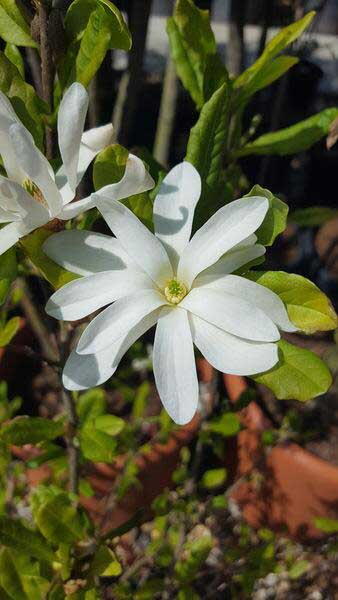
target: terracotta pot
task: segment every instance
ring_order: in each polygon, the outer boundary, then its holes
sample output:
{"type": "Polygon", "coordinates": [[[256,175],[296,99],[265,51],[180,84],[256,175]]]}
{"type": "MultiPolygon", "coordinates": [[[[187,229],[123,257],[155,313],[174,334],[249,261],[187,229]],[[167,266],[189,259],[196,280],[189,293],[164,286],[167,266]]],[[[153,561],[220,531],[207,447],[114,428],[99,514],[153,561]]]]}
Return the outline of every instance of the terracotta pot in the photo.
{"type": "MultiPolygon", "coordinates": [[[[238,482],[234,487],[231,496],[239,506],[246,521],[255,528],[268,527],[278,532],[282,532],[300,540],[309,540],[319,538],[325,535],[314,526],[314,520],[317,516],[338,519],[338,468],[294,443],[286,443],[275,446],[267,455],[261,444],[261,432],[272,426],[254,401],[240,413],[245,429],[240,432],[237,440],[238,458],[236,475],[238,482]],[[243,476],[251,475],[250,481],[243,481],[243,476]]],[[[230,398],[234,403],[246,386],[244,378],[224,375],[224,380],[230,398]]]]}

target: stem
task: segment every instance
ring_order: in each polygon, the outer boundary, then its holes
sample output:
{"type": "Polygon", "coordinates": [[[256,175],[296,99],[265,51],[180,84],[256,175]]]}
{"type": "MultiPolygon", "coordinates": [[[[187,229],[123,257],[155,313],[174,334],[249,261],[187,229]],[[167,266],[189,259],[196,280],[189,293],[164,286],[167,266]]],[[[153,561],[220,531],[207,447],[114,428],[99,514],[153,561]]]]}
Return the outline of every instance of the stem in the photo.
{"type": "MultiPolygon", "coordinates": [[[[49,19],[49,9],[45,4],[41,3],[39,6],[40,49],[41,57],[42,96],[51,113],[53,108],[54,67],[51,47],[49,41],[48,23],[49,19]]],[[[46,137],[46,155],[49,160],[53,157],[53,134],[52,129],[48,126],[46,126],[45,139],[46,137]]]]}
{"type": "Polygon", "coordinates": [[[168,162],[170,145],[174,124],[178,89],[176,73],[174,62],[170,56],[167,61],[162,93],[161,102],[156,133],[154,145],[154,158],[160,163],[166,165],[168,162]]]}
{"type": "Polygon", "coordinates": [[[42,97],[42,83],[40,63],[39,57],[38,53],[36,49],[26,47],[26,56],[27,62],[29,66],[36,91],[39,96],[42,97]]]}
{"type": "Polygon", "coordinates": [[[71,493],[78,494],[79,474],[79,449],[75,440],[78,422],[75,403],[71,395],[62,387],[61,390],[61,398],[68,417],[68,430],[66,436],[68,458],[69,484],[69,489],[71,493]]]}

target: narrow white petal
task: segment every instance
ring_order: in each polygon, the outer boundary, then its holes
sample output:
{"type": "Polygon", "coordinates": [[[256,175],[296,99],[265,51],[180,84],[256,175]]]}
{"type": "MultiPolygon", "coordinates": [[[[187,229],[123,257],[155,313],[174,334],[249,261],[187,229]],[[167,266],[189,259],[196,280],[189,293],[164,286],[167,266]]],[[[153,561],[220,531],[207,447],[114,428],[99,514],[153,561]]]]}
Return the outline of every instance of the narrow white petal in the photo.
{"type": "Polygon", "coordinates": [[[269,207],[268,200],[262,197],[250,197],[237,200],[228,204],[215,213],[195,234],[181,256],[178,268],[178,278],[190,286],[197,275],[222,257],[228,251],[256,231],[263,221],[269,207]]]}
{"type": "Polygon", "coordinates": [[[47,313],[57,319],[70,321],[80,319],[107,305],[120,298],[134,293],[140,289],[153,289],[153,283],[147,275],[133,269],[126,269],[121,271],[108,271],[87,276],[70,282],[54,293],[47,303],[46,308],[47,313]]]}
{"type": "Polygon", "coordinates": [[[94,198],[94,194],[87,197],[77,201],[71,202],[68,204],[66,203],[58,214],[58,218],[62,220],[67,220],[72,219],[96,206],[94,198]]]}
{"type": "Polygon", "coordinates": [[[269,343],[259,343],[239,338],[230,334],[195,315],[190,314],[190,320],[192,327],[193,339],[196,346],[209,363],[216,369],[225,373],[237,375],[251,375],[269,370],[278,362],[278,348],[277,344],[269,343]]]}
{"type": "Polygon", "coordinates": [[[197,276],[193,283],[194,287],[207,284],[219,279],[228,274],[232,273],[253,260],[264,255],[266,251],[265,247],[256,243],[255,245],[235,248],[226,253],[224,256],[197,276]]]}
{"type": "Polygon", "coordinates": [[[227,332],[242,338],[257,341],[263,341],[272,342],[280,339],[280,335],[278,329],[272,321],[261,309],[245,299],[218,290],[203,288],[194,289],[181,301],[180,306],[213,324],[227,332]]]}
{"type": "Polygon", "coordinates": [[[88,275],[105,271],[120,270],[125,269],[135,264],[121,246],[117,239],[107,235],[81,230],[72,230],[57,233],[49,237],[44,244],[43,249],[46,254],[59,265],[72,272],[81,275],[88,275]]]}
{"type": "Polygon", "coordinates": [[[64,168],[71,190],[75,192],[77,185],[77,173],[81,139],[83,132],[89,101],[88,94],[84,87],[79,83],[75,82],[69,88],[64,95],[61,101],[58,114],[58,125],[57,123],[59,146],[64,168]]]}
{"type": "Polygon", "coordinates": [[[226,276],[207,282],[200,290],[210,289],[222,291],[239,299],[243,299],[261,310],[281,329],[292,333],[298,329],[290,321],[285,307],[279,296],[267,288],[243,277],[232,275],[224,275],[226,276]]]}
{"type": "Polygon", "coordinates": [[[159,311],[156,310],[145,317],[124,336],[103,350],[94,354],[87,355],[79,354],[74,351],[71,353],[66,363],[63,373],[63,383],[66,389],[73,390],[87,389],[102,384],[112,376],[116,370],[120,361],[124,355],[136,340],[155,324],[158,318],[159,311]]]}
{"type": "Polygon", "coordinates": [[[156,329],[153,354],[154,377],[161,400],[167,412],[175,422],[181,425],[188,423],[193,417],[197,408],[199,394],[192,337],[187,312],[179,308],[165,308],[161,312],[156,329]]]}
{"type": "Polygon", "coordinates": [[[14,222],[7,225],[0,229],[0,255],[2,254],[14,245],[21,238],[19,231],[20,222],[19,224],[14,222]]]}
{"type": "Polygon", "coordinates": [[[164,297],[159,293],[153,290],[141,290],[138,293],[118,300],[95,317],[87,327],[80,338],[76,351],[81,354],[90,354],[95,353],[106,347],[121,337],[126,335],[138,322],[148,314],[166,303],[164,297]]]}
{"type": "Polygon", "coordinates": [[[10,139],[17,157],[19,163],[26,174],[40,189],[51,211],[52,216],[56,216],[62,207],[61,197],[54,181],[51,175],[51,167],[46,159],[35,145],[34,141],[30,133],[26,130],[24,126],[19,124],[12,124],[9,131],[10,139]]]}
{"type": "Polygon", "coordinates": [[[173,271],[167,254],[165,249],[161,243],[141,222],[128,208],[121,203],[108,197],[101,197],[97,204],[98,208],[109,226],[131,258],[161,287],[165,285],[168,280],[173,277],[173,271]]]}
{"type": "Polygon", "coordinates": [[[201,193],[201,180],[198,171],[188,162],[184,161],[173,168],[167,175],[163,181],[154,202],[154,221],[155,233],[165,246],[172,263],[174,270],[176,270],[179,258],[190,239],[195,208],[201,193]]]}
{"type": "Polygon", "coordinates": [[[102,197],[113,200],[121,200],[129,197],[149,190],[154,187],[155,183],[148,171],[146,169],[142,160],[136,156],[130,153],[126,165],[125,173],[119,182],[105,186],[96,192],[95,196],[102,197]]]}
{"type": "Polygon", "coordinates": [[[8,177],[21,184],[25,176],[19,164],[10,140],[9,133],[10,126],[14,123],[21,123],[15,112],[8,98],[0,91],[0,152],[8,177]]]}

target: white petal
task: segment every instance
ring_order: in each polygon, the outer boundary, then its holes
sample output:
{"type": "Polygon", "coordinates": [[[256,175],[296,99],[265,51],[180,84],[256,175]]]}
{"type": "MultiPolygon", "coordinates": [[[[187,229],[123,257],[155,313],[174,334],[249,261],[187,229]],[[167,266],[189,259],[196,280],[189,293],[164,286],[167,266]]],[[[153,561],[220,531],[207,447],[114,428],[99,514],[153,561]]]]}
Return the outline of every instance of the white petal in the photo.
{"type": "Polygon", "coordinates": [[[159,293],[153,290],[141,290],[137,293],[120,299],[96,316],[87,327],[80,338],[76,351],[81,354],[88,354],[95,353],[106,347],[121,337],[126,335],[130,329],[134,327],[138,322],[148,314],[157,308],[166,303],[164,297],[159,293]]]}
{"type": "Polygon", "coordinates": [[[20,122],[8,98],[0,91],[0,152],[8,177],[21,184],[25,176],[19,164],[9,137],[9,128],[14,123],[20,123],[20,122]]]}
{"type": "Polygon", "coordinates": [[[203,288],[194,289],[181,301],[180,306],[222,329],[239,337],[256,341],[265,341],[272,342],[280,339],[279,331],[273,322],[264,312],[249,301],[218,290],[203,288]]]}
{"type": "Polygon", "coordinates": [[[76,217],[80,214],[85,212],[95,207],[96,205],[93,193],[87,197],[77,201],[71,202],[68,204],[66,203],[58,214],[58,218],[62,220],[67,220],[72,219],[76,217]]]}
{"type": "Polygon", "coordinates": [[[264,255],[266,251],[264,246],[256,244],[252,246],[234,248],[228,252],[214,264],[198,275],[194,281],[193,286],[195,287],[207,284],[219,279],[226,275],[231,273],[255,259],[264,255]]]}
{"type": "Polygon", "coordinates": [[[20,226],[20,223],[11,223],[0,229],[0,255],[2,254],[14,245],[20,239],[20,235],[18,226],[20,226]]]}
{"type": "Polygon", "coordinates": [[[199,392],[192,338],[187,312],[179,308],[166,308],[161,311],[156,329],[153,354],[154,377],[161,400],[167,412],[175,422],[181,425],[188,423],[193,417],[197,409],[199,392]]]}
{"type": "Polygon", "coordinates": [[[111,123],[109,123],[104,125],[90,129],[84,132],[81,141],[83,146],[85,146],[93,152],[97,153],[112,143],[113,137],[113,127],[111,123]]]}
{"type": "Polygon", "coordinates": [[[172,263],[174,270],[176,270],[179,258],[190,239],[191,231],[195,208],[201,193],[201,180],[198,172],[190,163],[185,161],[174,167],[167,175],[163,181],[154,202],[154,221],[155,233],[165,246],[172,263]]]}
{"type": "Polygon", "coordinates": [[[58,114],[58,136],[59,146],[64,168],[71,190],[75,192],[77,185],[77,173],[79,158],[80,145],[84,127],[89,102],[89,98],[86,89],[79,83],[75,82],[69,88],[64,95],[61,101],[58,114]]]}
{"type": "Polygon", "coordinates": [[[160,286],[164,286],[168,280],[173,277],[173,271],[167,254],[165,249],[161,243],[141,222],[128,208],[121,203],[106,197],[102,197],[97,203],[98,208],[109,226],[131,258],[160,286]]]}
{"type": "Polygon", "coordinates": [[[47,303],[46,308],[47,313],[57,319],[70,321],[80,319],[107,305],[120,298],[134,293],[140,289],[153,289],[153,283],[147,275],[133,269],[127,269],[120,271],[108,271],[101,273],[97,273],[70,282],[54,293],[47,303]]]}
{"type": "Polygon", "coordinates": [[[59,265],[72,272],[81,275],[88,275],[99,272],[125,269],[135,264],[121,246],[117,239],[107,235],[81,230],[72,230],[70,231],[63,231],[50,236],[43,245],[43,249],[46,254],[59,265]]]}
{"type": "Polygon", "coordinates": [[[4,208],[10,211],[11,209],[17,212],[21,219],[25,221],[27,228],[32,228],[34,229],[48,222],[50,218],[49,213],[45,207],[36,200],[17,183],[8,179],[0,175],[0,205],[4,208]]]}
{"type": "Polygon", "coordinates": [[[126,164],[126,168],[123,177],[119,182],[105,186],[98,191],[95,195],[114,200],[121,200],[129,197],[149,190],[154,187],[155,183],[148,171],[146,169],[142,160],[136,156],[130,153],[126,164]]]}
{"type": "Polygon", "coordinates": [[[155,324],[158,318],[159,311],[155,310],[144,318],[134,327],[130,330],[126,336],[121,338],[114,343],[96,354],[84,355],[77,354],[75,350],[71,353],[66,363],[63,373],[63,383],[67,390],[79,390],[94,387],[103,383],[113,375],[121,359],[136,340],[155,324]]]}
{"type": "Polygon", "coordinates": [[[35,145],[34,141],[30,133],[26,130],[24,126],[19,124],[13,124],[10,128],[10,138],[18,160],[22,168],[26,174],[40,189],[51,211],[52,216],[56,216],[62,207],[61,197],[54,181],[51,175],[51,167],[46,159],[35,145]]]}
{"type": "Polygon", "coordinates": [[[278,362],[278,348],[277,344],[269,343],[259,343],[239,338],[228,333],[200,318],[195,315],[190,314],[190,320],[192,327],[193,339],[195,344],[207,361],[216,369],[225,373],[237,375],[251,375],[269,370],[278,362]]]}
{"type": "Polygon", "coordinates": [[[285,307],[282,301],[277,294],[265,287],[243,277],[235,275],[225,275],[225,276],[209,282],[204,285],[200,290],[212,289],[222,291],[237,298],[246,300],[263,311],[279,328],[285,331],[293,332],[298,330],[290,321],[285,307]]]}
{"type": "Polygon", "coordinates": [[[267,199],[262,197],[249,197],[237,200],[228,204],[215,213],[195,234],[181,256],[178,268],[178,279],[182,280],[189,287],[199,273],[216,262],[222,255],[256,231],[263,221],[269,206],[267,199]]]}

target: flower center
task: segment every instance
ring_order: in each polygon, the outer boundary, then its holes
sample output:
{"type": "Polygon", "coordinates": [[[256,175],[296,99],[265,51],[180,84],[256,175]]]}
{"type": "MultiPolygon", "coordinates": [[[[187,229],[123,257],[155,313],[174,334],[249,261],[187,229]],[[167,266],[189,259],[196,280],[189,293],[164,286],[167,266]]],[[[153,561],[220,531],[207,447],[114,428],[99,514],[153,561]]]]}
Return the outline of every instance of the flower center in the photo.
{"type": "Polygon", "coordinates": [[[46,203],[43,195],[41,191],[37,185],[32,181],[28,178],[23,181],[22,186],[36,201],[45,206],[46,206],[46,203]]]}
{"type": "Polygon", "coordinates": [[[177,304],[186,296],[187,292],[186,286],[182,283],[175,279],[171,279],[167,284],[164,290],[164,294],[169,303],[173,304],[177,304]]]}

